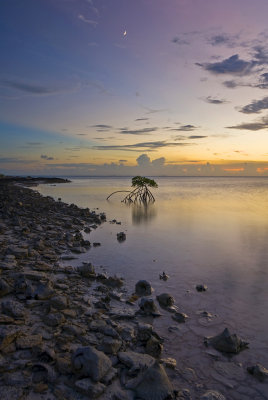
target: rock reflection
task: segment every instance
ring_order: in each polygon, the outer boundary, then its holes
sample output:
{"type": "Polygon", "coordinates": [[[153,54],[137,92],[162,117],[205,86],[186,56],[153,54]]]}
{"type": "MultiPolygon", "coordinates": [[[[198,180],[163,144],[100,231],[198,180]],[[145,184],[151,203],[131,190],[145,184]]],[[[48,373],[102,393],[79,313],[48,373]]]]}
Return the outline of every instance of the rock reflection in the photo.
{"type": "Polygon", "coordinates": [[[133,224],[137,225],[141,224],[145,224],[149,223],[152,219],[156,217],[157,214],[156,209],[154,204],[150,203],[143,203],[139,204],[134,204],[130,207],[132,207],[132,220],[133,224]]]}

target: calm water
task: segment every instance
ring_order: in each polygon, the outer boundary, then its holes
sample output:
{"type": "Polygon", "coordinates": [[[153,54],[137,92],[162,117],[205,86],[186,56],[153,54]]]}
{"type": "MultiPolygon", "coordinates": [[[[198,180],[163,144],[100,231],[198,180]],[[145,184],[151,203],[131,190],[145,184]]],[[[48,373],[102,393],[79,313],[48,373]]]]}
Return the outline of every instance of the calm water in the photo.
{"type": "Polygon", "coordinates": [[[98,248],[92,248],[86,255],[82,255],[81,259],[91,261],[94,265],[104,266],[108,271],[125,277],[130,292],[138,279],[148,279],[155,289],[156,295],[167,291],[173,295],[180,310],[187,313],[190,317],[186,324],[178,326],[179,330],[169,334],[167,327],[175,324],[170,315],[166,313],[154,323],[166,339],[165,346],[166,355],[176,357],[180,369],[192,369],[196,372],[193,378],[186,377],[188,382],[193,380],[192,385],[204,385],[209,388],[217,388],[231,399],[268,399],[268,385],[258,383],[246,373],[242,373],[248,365],[259,362],[268,368],[268,252],[268,179],[262,178],[156,178],[160,188],[153,190],[156,200],[155,204],[147,207],[139,206],[128,206],[120,202],[125,193],[118,193],[106,202],[106,197],[115,190],[129,190],[131,178],[74,178],[71,183],[53,186],[41,185],[38,189],[43,195],[50,195],[56,198],[61,197],[63,201],[106,212],[108,222],[89,234],[90,241],[99,241],[103,245],[98,248]],[[205,353],[206,349],[203,344],[203,337],[219,333],[227,326],[231,331],[240,335],[250,342],[250,348],[231,359],[233,363],[242,363],[241,371],[225,383],[214,360],[205,353]],[[201,309],[216,315],[209,323],[197,314],[201,309]],[[128,237],[124,243],[117,243],[116,232],[125,231],[128,237]],[[208,287],[207,293],[196,293],[195,286],[200,283],[205,283],[208,287]],[[158,277],[163,270],[171,276],[167,282],[160,281],[158,277]],[[112,218],[122,222],[121,226],[109,223],[112,218]]]}

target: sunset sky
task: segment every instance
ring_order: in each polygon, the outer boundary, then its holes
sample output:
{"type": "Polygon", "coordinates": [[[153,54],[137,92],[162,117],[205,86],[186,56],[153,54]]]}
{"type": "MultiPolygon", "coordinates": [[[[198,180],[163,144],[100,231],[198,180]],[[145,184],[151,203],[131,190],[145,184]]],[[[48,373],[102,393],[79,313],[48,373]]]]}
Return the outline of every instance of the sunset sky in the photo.
{"type": "Polygon", "coordinates": [[[1,52],[0,77],[0,173],[27,175],[137,175],[268,175],[268,0],[42,0],[1,0],[0,5],[0,30],[1,52]]]}

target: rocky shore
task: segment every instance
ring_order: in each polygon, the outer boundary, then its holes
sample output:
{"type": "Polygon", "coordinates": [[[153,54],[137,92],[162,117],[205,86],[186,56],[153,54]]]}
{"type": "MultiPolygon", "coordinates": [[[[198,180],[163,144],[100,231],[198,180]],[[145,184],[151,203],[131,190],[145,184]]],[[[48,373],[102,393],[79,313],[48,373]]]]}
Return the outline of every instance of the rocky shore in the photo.
{"type": "MultiPolygon", "coordinates": [[[[90,249],[91,243],[83,237],[83,232],[89,232],[105,221],[105,214],[100,214],[42,196],[33,190],[17,185],[18,181],[1,179],[0,184],[0,379],[1,400],[32,399],[69,400],[77,399],[128,400],[137,399],[144,400],[191,399],[190,390],[175,386],[176,359],[162,357],[164,342],[147,319],[157,318],[161,314],[152,297],[152,289],[148,281],[138,281],[132,295],[125,292],[123,279],[116,276],[109,276],[96,268],[89,262],[73,266],[66,266],[66,260],[76,254],[83,253],[90,249]]],[[[241,339],[225,330],[222,334],[207,340],[207,344],[220,351],[236,353],[248,345],[241,339]]],[[[167,292],[157,296],[159,306],[172,313],[174,321],[183,324],[188,316],[177,311],[173,298],[167,292]]],[[[223,395],[213,389],[199,394],[202,400],[225,399],[223,395]]],[[[249,372],[264,379],[268,377],[268,371],[261,366],[254,366],[249,372]]],[[[160,279],[169,278],[164,272],[160,279]]]]}

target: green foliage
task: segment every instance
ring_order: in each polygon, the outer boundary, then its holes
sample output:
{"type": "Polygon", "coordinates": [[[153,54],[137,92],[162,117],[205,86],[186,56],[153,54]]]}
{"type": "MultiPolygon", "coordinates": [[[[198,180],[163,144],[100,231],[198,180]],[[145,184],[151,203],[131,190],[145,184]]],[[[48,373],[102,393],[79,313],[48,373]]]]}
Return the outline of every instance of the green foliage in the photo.
{"type": "Polygon", "coordinates": [[[145,177],[137,176],[133,178],[132,179],[132,187],[140,187],[145,186],[157,188],[158,186],[158,184],[152,179],[147,178],[145,177]]]}

